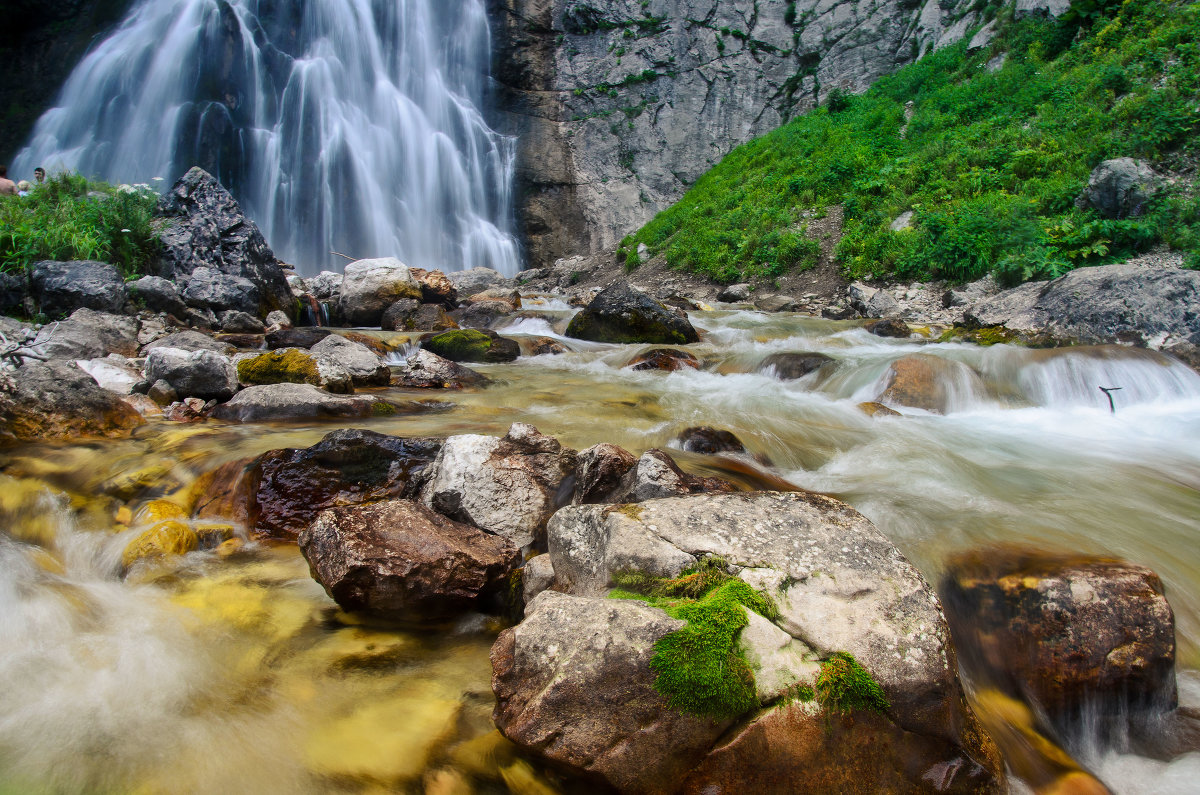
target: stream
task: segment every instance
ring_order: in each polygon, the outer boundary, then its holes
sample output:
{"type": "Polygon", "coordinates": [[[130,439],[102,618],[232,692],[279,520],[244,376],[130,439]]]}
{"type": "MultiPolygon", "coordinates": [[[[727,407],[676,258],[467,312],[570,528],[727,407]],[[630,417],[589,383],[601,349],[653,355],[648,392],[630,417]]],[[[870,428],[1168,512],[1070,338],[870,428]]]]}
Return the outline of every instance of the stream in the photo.
{"type": "MultiPolygon", "coordinates": [[[[503,624],[494,617],[470,616],[432,632],[403,631],[342,613],[313,579],[295,546],[248,540],[240,549],[194,552],[121,576],[121,551],[136,533],[120,521],[120,507],[184,492],[201,474],[229,461],[277,448],[313,445],[337,425],[185,425],[153,420],[128,439],[8,448],[0,454],[0,638],[0,793],[319,792],[582,792],[517,754],[492,728],[489,648],[503,624]]],[[[1141,351],[1115,347],[1044,350],[880,338],[849,322],[743,311],[691,312],[704,341],[689,347],[704,366],[671,373],[622,369],[643,346],[604,345],[565,339],[559,333],[573,310],[556,298],[541,298],[499,332],[517,339],[551,336],[572,350],[501,365],[471,365],[495,380],[487,389],[437,393],[390,389],[387,398],[449,400],[451,411],[357,422],[353,425],[402,436],[505,433],[514,421],[528,422],[577,450],[609,441],[636,453],[670,445],[684,427],[709,425],[729,430],[774,465],[771,472],[799,486],[835,495],[860,510],[936,585],[953,553],[999,542],[1043,549],[1114,555],[1150,567],[1161,576],[1176,616],[1181,704],[1200,705],[1200,406],[1200,376],[1181,364],[1141,351]],[[902,416],[869,416],[857,404],[878,400],[890,362],[916,352],[951,360],[944,415],[897,406],[902,416]],[[837,366],[789,382],[757,369],[767,354],[817,350],[838,359],[837,366]],[[1113,411],[1099,386],[1113,387],[1113,411]]],[[[1088,746],[1079,760],[1118,793],[1194,792],[1200,752],[1161,761],[1097,743],[1088,746]]],[[[674,449],[682,466],[703,473],[706,459],[674,449]]],[[[415,335],[374,332],[401,350],[415,335]]]]}

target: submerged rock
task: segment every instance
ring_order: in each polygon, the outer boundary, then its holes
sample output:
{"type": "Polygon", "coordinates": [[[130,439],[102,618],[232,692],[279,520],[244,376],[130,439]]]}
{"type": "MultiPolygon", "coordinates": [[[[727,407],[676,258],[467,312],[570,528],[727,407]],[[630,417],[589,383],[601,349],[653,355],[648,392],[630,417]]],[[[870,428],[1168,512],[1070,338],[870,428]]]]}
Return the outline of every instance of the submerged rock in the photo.
{"type": "Polygon", "coordinates": [[[144,423],[142,416],[117,395],[99,386],[93,378],[73,364],[62,362],[30,362],[12,372],[4,379],[0,379],[0,441],[23,442],[73,438],[81,436],[123,436],[144,423]]]}
{"type": "Polygon", "coordinates": [[[678,371],[688,369],[700,369],[700,361],[689,352],[665,348],[655,348],[641,353],[634,357],[626,366],[635,371],[655,370],[668,371],[678,371]]]}
{"type": "Polygon", "coordinates": [[[513,361],[520,356],[520,345],[513,340],[503,337],[489,330],[471,329],[462,329],[444,332],[422,342],[424,348],[446,359],[456,362],[500,363],[513,361]]]}
{"type": "Polygon", "coordinates": [[[232,400],[213,409],[211,416],[218,419],[240,422],[281,421],[358,418],[392,415],[397,411],[395,406],[373,395],[335,395],[311,384],[279,383],[267,385],[250,386],[239,392],[232,400]]]}
{"type": "Polygon", "coordinates": [[[619,281],[597,294],[585,308],[573,317],[566,330],[566,336],[600,342],[619,343],[684,344],[697,342],[700,338],[684,314],[676,313],[648,296],[631,288],[627,282],[619,281]]]}
{"type": "Polygon", "coordinates": [[[801,378],[827,365],[832,365],[836,360],[825,354],[814,352],[782,352],[767,356],[760,364],[758,368],[759,372],[769,373],[781,379],[790,380],[801,378]]]}
{"type": "Polygon", "coordinates": [[[1143,566],[1105,558],[1056,556],[1009,548],[991,548],[964,554],[951,561],[941,589],[948,616],[956,634],[971,640],[960,648],[971,651],[973,668],[986,673],[992,684],[1041,706],[1054,718],[1072,719],[1081,707],[1092,706],[1108,717],[1167,711],[1176,705],[1174,616],[1158,576],[1143,566]]]}
{"type": "Polygon", "coordinates": [[[62,261],[45,260],[33,263],[28,270],[32,296],[38,303],[41,312],[52,317],[68,314],[80,308],[86,308],[106,313],[118,314],[124,312],[129,297],[125,283],[115,266],[108,263],[88,260],[62,261]]]}
{"type": "Polygon", "coordinates": [[[973,394],[979,387],[979,377],[970,367],[959,362],[925,354],[917,354],[899,358],[891,364],[886,375],[886,386],[880,396],[880,401],[938,413],[944,413],[956,407],[959,402],[973,394]]]}
{"type": "Polygon", "coordinates": [[[745,446],[738,437],[728,430],[719,429],[707,426],[685,428],[677,438],[683,450],[700,454],[711,455],[726,453],[743,454],[747,452],[745,446]]]}
{"type": "Polygon", "coordinates": [[[392,500],[368,505],[335,508],[323,512],[297,538],[313,576],[343,609],[405,622],[437,622],[481,606],[482,599],[501,590],[520,558],[516,549],[500,537],[450,519],[408,500],[392,500]]]}
{"type": "Polygon", "coordinates": [[[420,493],[422,502],[440,513],[505,537],[517,548],[528,546],[541,535],[547,521],[557,506],[559,489],[564,479],[574,471],[576,451],[561,446],[556,439],[540,434],[531,424],[515,423],[504,438],[476,435],[450,436],[445,442],[430,471],[430,480],[420,493]]]}

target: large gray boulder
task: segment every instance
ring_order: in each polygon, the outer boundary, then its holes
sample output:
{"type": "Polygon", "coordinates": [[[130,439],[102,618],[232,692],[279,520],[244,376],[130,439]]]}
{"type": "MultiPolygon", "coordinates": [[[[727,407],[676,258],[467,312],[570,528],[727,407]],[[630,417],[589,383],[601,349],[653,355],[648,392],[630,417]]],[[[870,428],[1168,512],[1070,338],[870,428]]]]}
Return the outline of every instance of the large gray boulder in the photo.
{"type": "Polygon", "coordinates": [[[555,509],[561,483],[575,468],[575,451],[561,446],[556,439],[540,434],[531,424],[515,423],[504,438],[476,435],[458,435],[447,438],[430,471],[430,479],[420,494],[422,502],[440,513],[502,536],[518,548],[527,547],[542,535],[547,521],[555,509]]]}
{"type": "Polygon", "coordinates": [[[103,313],[82,307],[72,313],[67,320],[49,323],[42,328],[28,348],[38,355],[50,359],[86,359],[101,358],[113,353],[128,357],[137,356],[139,321],[133,317],[103,313]]]}
{"type": "Polygon", "coordinates": [[[167,279],[156,276],[145,276],[132,282],[129,286],[132,296],[143,304],[149,310],[155,312],[166,312],[178,318],[184,318],[187,313],[187,308],[175,283],[167,279]]]}
{"type": "Polygon", "coordinates": [[[591,341],[617,343],[682,344],[698,342],[698,334],[684,315],[678,314],[649,296],[634,289],[626,281],[619,281],[602,291],[582,310],[572,318],[565,332],[567,336],[591,341]]]}
{"type": "Polygon", "coordinates": [[[1103,161],[1091,173],[1088,184],[1079,200],[1080,205],[1093,207],[1103,217],[1113,219],[1140,216],[1144,211],[1145,203],[1156,190],[1162,179],[1146,162],[1126,157],[1103,161]]]}
{"type": "Polygon", "coordinates": [[[346,324],[352,326],[380,327],[384,312],[398,300],[405,298],[420,300],[422,295],[420,286],[404,264],[395,258],[381,258],[356,261],[346,266],[340,290],[339,303],[340,312],[346,324]]]}
{"type": "Polygon", "coordinates": [[[0,442],[25,442],[75,438],[81,436],[121,437],[144,422],[140,414],[120,399],[118,395],[99,386],[93,378],[73,364],[66,362],[27,363],[0,380],[0,442]]]}
{"type": "Polygon", "coordinates": [[[1150,268],[1126,263],[1077,269],[1048,283],[1028,283],[971,306],[964,314],[965,324],[976,327],[1003,326],[1011,331],[1045,335],[1054,339],[1094,343],[1141,341],[1153,347],[1191,338],[1200,331],[1200,272],[1176,268],[1150,268]]]}
{"type": "Polygon", "coordinates": [[[180,398],[193,397],[205,400],[227,400],[235,394],[239,387],[237,373],[232,361],[228,356],[209,350],[188,351],[166,347],[158,347],[149,351],[145,366],[145,379],[152,384],[163,381],[170,385],[180,398]]]}
{"type": "Polygon", "coordinates": [[[233,360],[239,382],[248,386],[280,384],[309,384],[333,393],[349,393],[354,391],[354,385],[351,375],[340,362],[329,356],[298,348],[283,348],[264,352],[248,352],[237,354],[233,360]]]}
{"type": "Polygon", "coordinates": [[[392,620],[425,623],[443,621],[469,609],[479,609],[486,597],[500,593],[520,559],[519,552],[502,538],[452,520],[409,500],[391,500],[383,502],[334,508],[322,512],[298,537],[299,545],[314,577],[343,609],[392,620]]]}
{"type": "Polygon", "coordinates": [[[217,313],[233,310],[254,314],[258,313],[260,305],[260,298],[257,286],[248,279],[224,273],[213,268],[197,267],[188,277],[182,296],[186,304],[201,309],[210,309],[217,313]]]}
{"type": "Polygon", "coordinates": [[[58,317],[69,314],[80,308],[86,308],[106,313],[120,313],[125,310],[128,299],[128,293],[122,276],[112,264],[95,261],[46,261],[34,262],[29,270],[31,293],[40,306],[40,311],[52,317],[58,317]]]}
{"type": "Polygon", "coordinates": [[[504,288],[512,285],[512,280],[507,279],[493,269],[484,267],[477,267],[461,271],[451,272],[445,275],[459,296],[472,296],[493,288],[504,288]]]}
{"type": "Polygon", "coordinates": [[[207,350],[226,355],[232,355],[236,350],[235,346],[194,330],[184,330],[169,334],[151,342],[144,346],[143,351],[144,355],[157,348],[172,348],[190,351],[207,350]]]}
{"type": "Polygon", "coordinates": [[[372,395],[336,395],[310,384],[279,383],[268,385],[251,386],[242,390],[231,400],[213,409],[212,416],[219,419],[237,422],[285,421],[361,418],[394,414],[395,409],[389,403],[372,395]]]}
{"type": "Polygon", "coordinates": [[[458,389],[468,386],[479,386],[490,382],[486,376],[462,365],[444,358],[426,349],[420,349],[407,357],[393,378],[394,385],[407,388],[430,389],[458,389]]]}
{"type": "Polygon", "coordinates": [[[391,378],[390,368],[380,357],[364,345],[332,333],[308,349],[311,354],[331,359],[341,366],[349,375],[354,387],[384,387],[389,385],[391,378]]]}
{"type": "Polygon", "coordinates": [[[261,315],[271,310],[292,311],[294,299],[281,266],[256,225],[247,217],[230,194],[212,175],[194,166],[160,200],[157,213],[168,220],[161,236],[163,244],[157,275],[177,281],[189,276],[198,268],[207,268],[251,282],[256,289],[261,306],[255,306],[251,313],[261,315]]]}
{"type": "Polygon", "coordinates": [[[854,282],[848,288],[848,295],[850,304],[861,316],[869,318],[881,318],[899,314],[900,310],[899,303],[891,293],[885,289],[875,288],[860,282],[854,282]]]}

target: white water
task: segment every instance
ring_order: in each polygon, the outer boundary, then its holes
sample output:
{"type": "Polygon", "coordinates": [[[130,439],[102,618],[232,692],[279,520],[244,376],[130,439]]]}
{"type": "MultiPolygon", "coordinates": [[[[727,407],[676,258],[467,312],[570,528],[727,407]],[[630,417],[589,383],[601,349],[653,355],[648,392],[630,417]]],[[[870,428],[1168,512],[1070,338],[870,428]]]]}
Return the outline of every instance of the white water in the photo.
{"type": "Polygon", "coordinates": [[[483,116],[491,42],[483,0],[306,0],[294,3],[252,0],[140,0],[114,33],[94,47],[77,67],[13,164],[13,173],[30,173],[39,164],[52,172],[67,169],[116,182],[173,181],[197,163],[214,173],[237,197],[280,257],[309,275],[345,264],[333,251],[355,258],[397,256],[411,266],[450,271],[485,265],[511,277],[518,269],[519,251],[511,232],[511,189],[516,142],[491,130],[483,116]]]}

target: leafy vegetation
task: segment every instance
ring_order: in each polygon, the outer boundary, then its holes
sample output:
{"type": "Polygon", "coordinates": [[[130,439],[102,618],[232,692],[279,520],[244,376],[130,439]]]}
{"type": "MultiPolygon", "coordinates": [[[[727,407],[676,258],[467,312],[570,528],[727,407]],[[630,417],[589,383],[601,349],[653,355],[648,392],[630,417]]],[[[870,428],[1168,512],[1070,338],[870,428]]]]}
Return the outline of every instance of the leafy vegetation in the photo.
{"type": "Polygon", "coordinates": [[[152,218],[158,195],[147,186],[115,186],[71,174],[60,174],[51,177],[25,197],[5,197],[0,200],[0,270],[19,272],[38,260],[98,260],[113,264],[128,278],[144,273],[159,252],[160,240],[152,218]]]}
{"type": "Polygon", "coordinates": [[[1113,220],[1074,205],[1092,169],[1102,160],[1125,156],[1150,160],[1160,171],[1185,170],[1200,153],[1200,7],[1180,2],[1077,0],[1064,18],[1012,20],[1011,7],[998,15],[999,34],[990,46],[968,52],[966,39],[880,80],[863,97],[830,91],[825,106],[735,150],[695,184],[685,197],[621,243],[620,253],[633,268],[639,242],[674,267],[698,272],[725,283],[812,266],[817,248],[803,233],[803,218],[829,205],[843,204],[846,218],[836,257],[846,277],[969,281],[990,272],[1008,284],[1053,277],[1082,264],[1100,264],[1164,243],[1188,253],[1188,265],[1200,266],[1200,196],[1179,184],[1160,190],[1137,217],[1113,220]],[[893,220],[912,211],[911,227],[893,231],[893,220]],[[912,118],[906,120],[905,102],[913,101],[912,118]]]}

